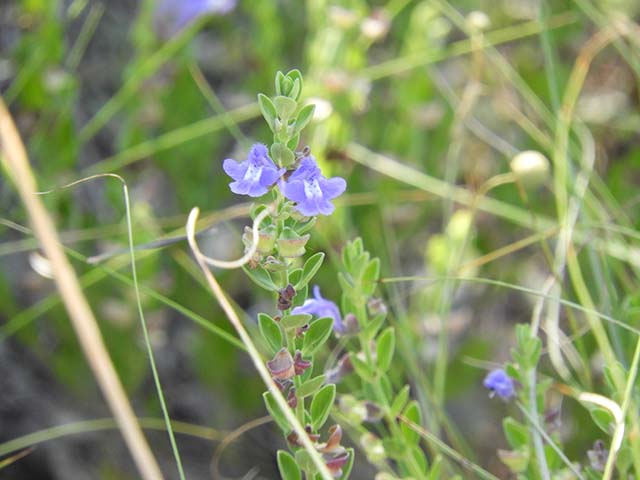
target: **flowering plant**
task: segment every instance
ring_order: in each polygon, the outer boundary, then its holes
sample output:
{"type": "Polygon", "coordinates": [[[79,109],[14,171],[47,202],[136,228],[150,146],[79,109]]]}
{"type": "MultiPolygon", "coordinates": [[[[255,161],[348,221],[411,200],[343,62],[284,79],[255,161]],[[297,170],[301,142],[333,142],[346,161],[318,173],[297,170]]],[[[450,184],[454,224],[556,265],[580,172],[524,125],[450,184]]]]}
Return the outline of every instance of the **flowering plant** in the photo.
{"type": "Polygon", "coordinates": [[[284,479],[301,478],[303,471],[307,478],[328,473],[335,478],[348,478],[353,461],[353,450],[341,446],[342,427],[337,424],[330,427],[324,437],[321,431],[328,418],[336,396],[336,386],[315,368],[314,355],[326,342],[333,331],[340,332],[342,327],[340,312],[336,305],[320,296],[318,287],[314,288],[315,299],[307,299],[308,285],[322,264],[325,255],[319,251],[301,264],[316,216],[332,214],[335,208],[331,201],[346,191],[346,181],[340,177],[326,178],[308,147],[297,151],[301,131],[312,119],[314,105],[298,106],[303,81],[300,72],[294,70],[285,74],[278,72],[276,79],[276,96],[272,99],[260,93],[259,100],[261,110],[273,133],[273,144],[269,147],[259,143],[252,145],[246,160],[239,162],[232,159],[223,160],[223,169],[232,180],[229,187],[233,193],[257,198],[251,213],[255,222],[261,217],[256,243],[249,228],[243,238],[250,257],[248,264],[243,267],[250,278],[258,285],[274,294],[275,300],[272,313],[260,313],[258,317],[259,328],[266,351],[271,359],[265,363],[269,373],[300,425],[304,426],[304,439],[294,428],[271,391],[264,393],[265,405],[285,436],[293,453],[278,451],[278,466],[284,479]],[[324,465],[315,465],[312,457],[320,458],[324,465]],[[303,447],[311,441],[312,450],[303,447]]]}

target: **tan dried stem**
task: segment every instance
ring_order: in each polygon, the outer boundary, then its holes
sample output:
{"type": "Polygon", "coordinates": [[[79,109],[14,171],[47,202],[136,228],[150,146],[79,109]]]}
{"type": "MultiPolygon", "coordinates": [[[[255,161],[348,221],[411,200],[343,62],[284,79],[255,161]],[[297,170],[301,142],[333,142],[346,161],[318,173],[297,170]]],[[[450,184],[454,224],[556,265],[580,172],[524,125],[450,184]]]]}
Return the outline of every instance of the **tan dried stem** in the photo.
{"type": "Polygon", "coordinates": [[[0,98],[0,145],[3,153],[2,162],[11,177],[26,208],[35,234],[51,266],[55,282],[84,353],[105,398],[117,422],[143,480],[156,480],[164,478],[144,436],[106,349],[96,320],[82,291],[74,271],[65,255],[56,230],[50,217],[36,193],[38,189],[24,146],[13,121],[3,101],[0,98]]]}

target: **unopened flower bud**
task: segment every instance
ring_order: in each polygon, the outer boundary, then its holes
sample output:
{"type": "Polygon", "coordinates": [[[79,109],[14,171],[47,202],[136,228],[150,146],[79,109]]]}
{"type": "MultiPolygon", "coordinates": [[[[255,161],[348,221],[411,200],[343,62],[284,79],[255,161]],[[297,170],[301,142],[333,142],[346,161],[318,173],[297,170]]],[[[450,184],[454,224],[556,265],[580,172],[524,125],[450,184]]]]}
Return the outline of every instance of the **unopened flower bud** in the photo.
{"type": "Polygon", "coordinates": [[[296,394],[296,390],[294,386],[289,391],[287,395],[287,402],[290,408],[294,409],[297,407],[298,401],[296,394]]]}
{"type": "Polygon", "coordinates": [[[323,455],[323,458],[328,469],[334,478],[341,478],[343,473],[342,469],[347,463],[349,460],[349,453],[345,450],[337,455],[323,455]]]}
{"type": "Polygon", "coordinates": [[[459,242],[463,241],[468,236],[473,224],[473,214],[471,210],[465,209],[460,209],[453,214],[446,228],[447,236],[452,240],[459,242]]]}
{"type": "Polygon", "coordinates": [[[367,303],[367,307],[370,315],[374,316],[382,314],[385,315],[389,312],[386,303],[380,298],[376,298],[374,297],[369,299],[367,303]]]}
{"type": "MultiPolygon", "coordinates": [[[[257,252],[262,255],[268,255],[272,253],[274,249],[276,240],[275,235],[276,231],[274,226],[269,226],[259,230],[257,248],[257,252]]],[[[242,240],[247,250],[252,245],[253,237],[253,233],[251,228],[246,225],[242,240]]]]}
{"type": "Polygon", "coordinates": [[[530,454],[528,450],[518,450],[514,451],[498,449],[497,453],[499,458],[501,462],[505,464],[513,473],[522,473],[526,470],[530,460],[530,454]]]}
{"type": "Polygon", "coordinates": [[[272,360],[267,362],[267,366],[273,378],[279,380],[285,380],[289,379],[295,375],[294,361],[290,353],[286,348],[282,348],[274,357],[272,360]]]}
{"type": "Polygon", "coordinates": [[[367,416],[367,409],[364,403],[358,400],[353,396],[349,394],[346,394],[341,396],[338,402],[338,406],[341,412],[354,424],[358,425],[365,421],[367,416]]]}
{"type": "Polygon", "coordinates": [[[303,359],[301,350],[297,350],[294,357],[294,370],[296,375],[301,375],[312,365],[311,361],[303,359]]]}
{"type": "Polygon", "coordinates": [[[293,285],[289,284],[283,289],[279,290],[279,294],[277,302],[277,309],[283,311],[290,309],[292,305],[292,300],[295,296],[296,292],[293,285]]]}
{"type": "Polygon", "coordinates": [[[390,26],[390,21],[388,15],[381,10],[376,10],[368,17],[363,20],[360,26],[361,32],[363,36],[374,42],[381,40],[385,37],[389,30],[390,26]]]}
{"type": "Polygon", "coordinates": [[[550,168],[548,159],[540,152],[532,150],[529,150],[518,153],[510,162],[511,169],[523,185],[529,188],[535,188],[543,184],[548,177],[550,168]]]}
{"type": "Polygon", "coordinates": [[[472,29],[476,29],[482,31],[488,29],[491,25],[491,21],[487,14],[481,11],[476,10],[469,13],[466,18],[466,22],[472,29]]]}
{"type": "Polygon", "coordinates": [[[367,432],[360,437],[360,444],[370,463],[376,465],[385,461],[387,456],[381,439],[375,435],[369,432],[367,432]]]}
{"type": "Polygon", "coordinates": [[[286,226],[277,241],[277,245],[280,255],[286,258],[295,258],[304,255],[305,251],[305,246],[311,236],[308,234],[301,236],[297,234],[294,230],[286,226]]]}

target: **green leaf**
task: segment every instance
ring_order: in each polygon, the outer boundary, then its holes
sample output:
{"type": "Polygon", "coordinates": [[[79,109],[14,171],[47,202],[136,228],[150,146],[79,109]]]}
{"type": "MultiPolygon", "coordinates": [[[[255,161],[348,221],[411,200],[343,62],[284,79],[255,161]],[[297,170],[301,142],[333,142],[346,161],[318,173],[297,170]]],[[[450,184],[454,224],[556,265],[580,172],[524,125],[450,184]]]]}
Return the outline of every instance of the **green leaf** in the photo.
{"type": "Polygon", "coordinates": [[[308,474],[310,479],[315,479],[316,477],[314,476],[317,471],[317,469],[314,463],[306,449],[300,449],[295,452],[295,459],[297,464],[302,470],[308,474]]]}
{"type": "Polygon", "coordinates": [[[283,317],[280,322],[285,329],[298,328],[310,322],[312,315],[303,313],[303,314],[288,315],[283,317]]]}
{"type": "Polygon", "coordinates": [[[303,287],[309,283],[313,277],[317,272],[321,266],[326,255],[322,252],[318,252],[308,258],[303,267],[302,275],[300,279],[293,287],[297,290],[303,287]]]}
{"type": "Polygon", "coordinates": [[[289,283],[290,283],[295,286],[299,281],[302,275],[302,268],[295,268],[289,272],[289,283]]]}
{"type": "Polygon", "coordinates": [[[275,106],[269,97],[261,93],[258,96],[258,101],[260,110],[263,116],[267,122],[272,131],[276,130],[275,129],[275,122],[277,115],[276,107],[275,106]]]}
{"type": "Polygon", "coordinates": [[[426,480],[439,480],[441,477],[443,459],[441,455],[437,455],[432,463],[431,468],[430,466],[428,477],[426,477],[426,480]]]}
{"type": "Polygon", "coordinates": [[[423,451],[418,445],[414,445],[409,453],[413,458],[415,466],[416,464],[421,470],[423,475],[421,478],[425,477],[428,471],[428,464],[423,451]]]}
{"type": "Polygon", "coordinates": [[[310,104],[303,107],[298,114],[294,126],[294,130],[297,134],[306,127],[313,117],[315,109],[315,104],[310,104]]]}
{"type": "Polygon", "coordinates": [[[327,419],[334,402],[336,390],[335,384],[328,384],[318,391],[313,398],[310,408],[311,422],[313,431],[317,431],[323,426],[327,419]]]}
{"type": "Polygon", "coordinates": [[[293,152],[283,144],[277,142],[271,145],[270,151],[272,160],[277,164],[286,167],[290,166],[295,160],[295,156],[293,152]]]}
{"type": "Polygon", "coordinates": [[[395,346],[395,332],[393,327],[387,327],[378,337],[376,344],[377,357],[376,361],[378,368],[381,372],[385,372],[389,369],[394,354],[395,346]]]}
{"type": "Polygon", "coordinates": [[[264,313],[259,313],[258,315],[259,329],[262,336],[270,347],[270,353],[273,355],[282,348],[282,334],[277,322],[268,315],[264,313]]]}
{"type": "Polygon", "coordinates": [[[313,321],[310,325],[309,330],[304,335],[303,346],[302,350],[304,355],[311,355],[327,341],[333,329],[333,319],[329,317],[324,317],[313,321]]]}
{"type": "Polygon", "coordinates": [[[299,398],[303,398],[313,394],[324,384],[326,378],[325,375],[320,375],[303,383],[296,389],[296,393],[299,398]]]}
{"type": "Polygon", "coordinates": [[[372,295],[376,288],[379,277],[380,271],[380,260],[377,258],[375,258],[369,262],[363,272],[362,277],[362,281],[363,293],[367,296],[372,295]]]}
{"type": "Polygon", "coordinates": [[[400,438],[389,437],[382,440],[385,451],[392,459],[399,460],[404,458],[406,452],[404,442],[402,442],[400,438]]]}
{"type": "Polygon", "coordinates": [[[306,233],[312,229],[315,224],[317,219],[316,217],[312,217],[310,220],[304,223],[298,223],[295,228],[296,232],[300,235],[302,235],[306,233]]]}
{"type": "Polygon", "coordinates": [[[302,476],[301,472],[295,460],[292,455],[285,451],[279,450],[277,454],[277,461],[280,473],[282,480],[301,480],[302,476]]]}
{"type": "Polygon", "coordinates": [[[300,140],[300,134],[296,133],[288,140],[286,145],[290,150],[295,151],[299,144],[300,140]]]}
{"type": "Polygon", "coordinates": [[[405,407],[409,399],[410,391],[410,385],[405,385],[396,396],[390,408],[390,414],[393,418],[399,415],[405,407]]]}
{"type": "Polygon", "coordinates": [[[279,70],[276,74],[275,81],[275,87],[276,95],[282,95],[282,83],[285,77],[285,75],[280,71],[279,70]]]}
{"type": "Polygon", "coordinates": [[[530,452],[528,448],[522,448],[522,449],[510,451],[506,450],[498,449],[497,453],[500,460],[503,463],[514,473],[522,473],[526,472],[530,459],[530,452]]]}
{"type": "Polygon", "coordinates": [[[298,289],[296,295],[293,300],[292,303],[292,308],[303,305],[308,296],[308,285],[301,289],[298,289]]]}
{"type": "Polygon", "coordinates": [[[296,82],[296,80],[299,85],[300,91],[302,90],[303,84],[303,78],[301,73],[298,69],[294,69],[289,71],[286,75],[287,77],[293,81],[293,85],[291,90],[288,94],[293,98],[298,99],[299,95],[295,97],[293,95],[296,82]]]}
{"type": "MultiPolygon", "coordinates": [[[[404,411],[404,417],[411,422],[419,426],[421,425],[421,414],[418,403],[412,400],[404,411]]],[[[409,425],[402,421],[401,426],[402,432],[405,439],[409,444],[417,444],[420,438],[419,434],[415,431],[409,425]]]]}
{"type": "Polygon", "coordinates": [[[263,399],[267,410],[276,423],[285,434],[288,435],[291,429],[287,420],[285,416],[280,409],[275,400],[270,392],[263,392],[263,399]]]}
{"type": "Polygon", "coordinates": [[[293,84],[290,90],[287,95],[288,96],[293,99],[297,101],[300,96],[301,90],[301,84],[300,79],[293,79],[293,84]]]}
{"type": "Polygon", "coordinates": [[[274,292],[278,291],[278,287],[273,281],[268,271],[263,268],[259,266],[253,269],[248,268],[244,265],[242,268],[252,281],[262,288],[274,292]]]}
{"type": "Polygon", "coordinates": [[[373,338],[377,333],[384,323],[386,318],[386,314],[381,313],[372,318],[369,322],[364,328],[363,333],[367,339],[373,338]]]}
{"type": "Polygon", "coordinates": [[[276,96],[273,100],[273,104],[278,115],[282,120],[286,122],[295,112],[297,108],[297,102],[291,98],[282,95],[276,96]]]}
{"type": "Polygon", "coordinates": [[[373,382],[375,379],[375,373],[371,369],[368,364],[356,356],[356,355],[353,351],[350,355],[350,359],[353,366],[356,374],[365,382],[373,382]]]}
{"type": "Polygon", "coordinates": [[[510,417],[508,417],[503,420],[503,427],[507,441],[513,450],[517,450],[524,446],[527,446],[529,442],[528,431],[526,427],[510,417]]]}
{"type": "MultiPolygon", "coordinates": [[[[343,272],[339,272],[337,277],[339,285],[346,296],[346,292],[350,292],[353,288],[352,282],[350,280],[343,272]]],[[[348,310],[344,310],[342,311],[346,311],[348,310]]]]}

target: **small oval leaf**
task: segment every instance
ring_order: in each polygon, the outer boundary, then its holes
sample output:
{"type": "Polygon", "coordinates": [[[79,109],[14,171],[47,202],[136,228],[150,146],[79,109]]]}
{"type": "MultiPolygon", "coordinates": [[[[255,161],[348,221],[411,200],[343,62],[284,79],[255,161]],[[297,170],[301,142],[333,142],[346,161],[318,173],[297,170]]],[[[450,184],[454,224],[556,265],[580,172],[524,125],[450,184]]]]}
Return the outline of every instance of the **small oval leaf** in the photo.
{"type": "Polygon", "coordinates": [[[302,351],[305,356],[311,355],[327,341],[333,329],[333,319],[329,317],[324,317],[314,321],[310,325],[309,330],[304,334],[303,347],[302,351]]]}
{"type": "Polygon", "coordinates": [[[377,357],[376,361],[378,369],[384,374],[389,369],[394,354],[395,346],[395,332],[393,327],[387,327],[378,337],[376,345],[377,345],[377,357]]]}
{"type": "Polygon", "coordinates": [[[264,313],[259,313],[258,316],[259,329],[262,336],[264,338],[270,349],[271,356],[281,349],[282,345],[282,334],[278,325],[270,316],[264,313]]]}
{"type": "Polygon", "coordinates": [[[301,327],[306,324],[309,323],[312,317],[310,314],[306,314],[302,314],[288,315],[283,317],[280,322],[285,329],[297,328],[301,327]]]}
{"type": "Polygon", "coordinates": [[[280,473],[282,480],[301,480],[302,476],[301,472],[294,458],[287,451],[279,450],[277,454],[277,461],[280,473]]]}
{"type": "Polygon", "coordinates": [[[334,402],[336,389],[335,384],[328,384],[318,391],[313,398],[310,409],[311,421],[313,430],[317,431],[323,426],[327,419],[334,402]]]}
{"type": "Polygon", "coordinates": [[[302,275],[300,279],[293,287],[297,290],[303,287],[309,283],[313,277],[317,272],[321,266],[324,260],[325,254],[322,252],[318,252],[308,258],[303,267],[302,275]]]}

